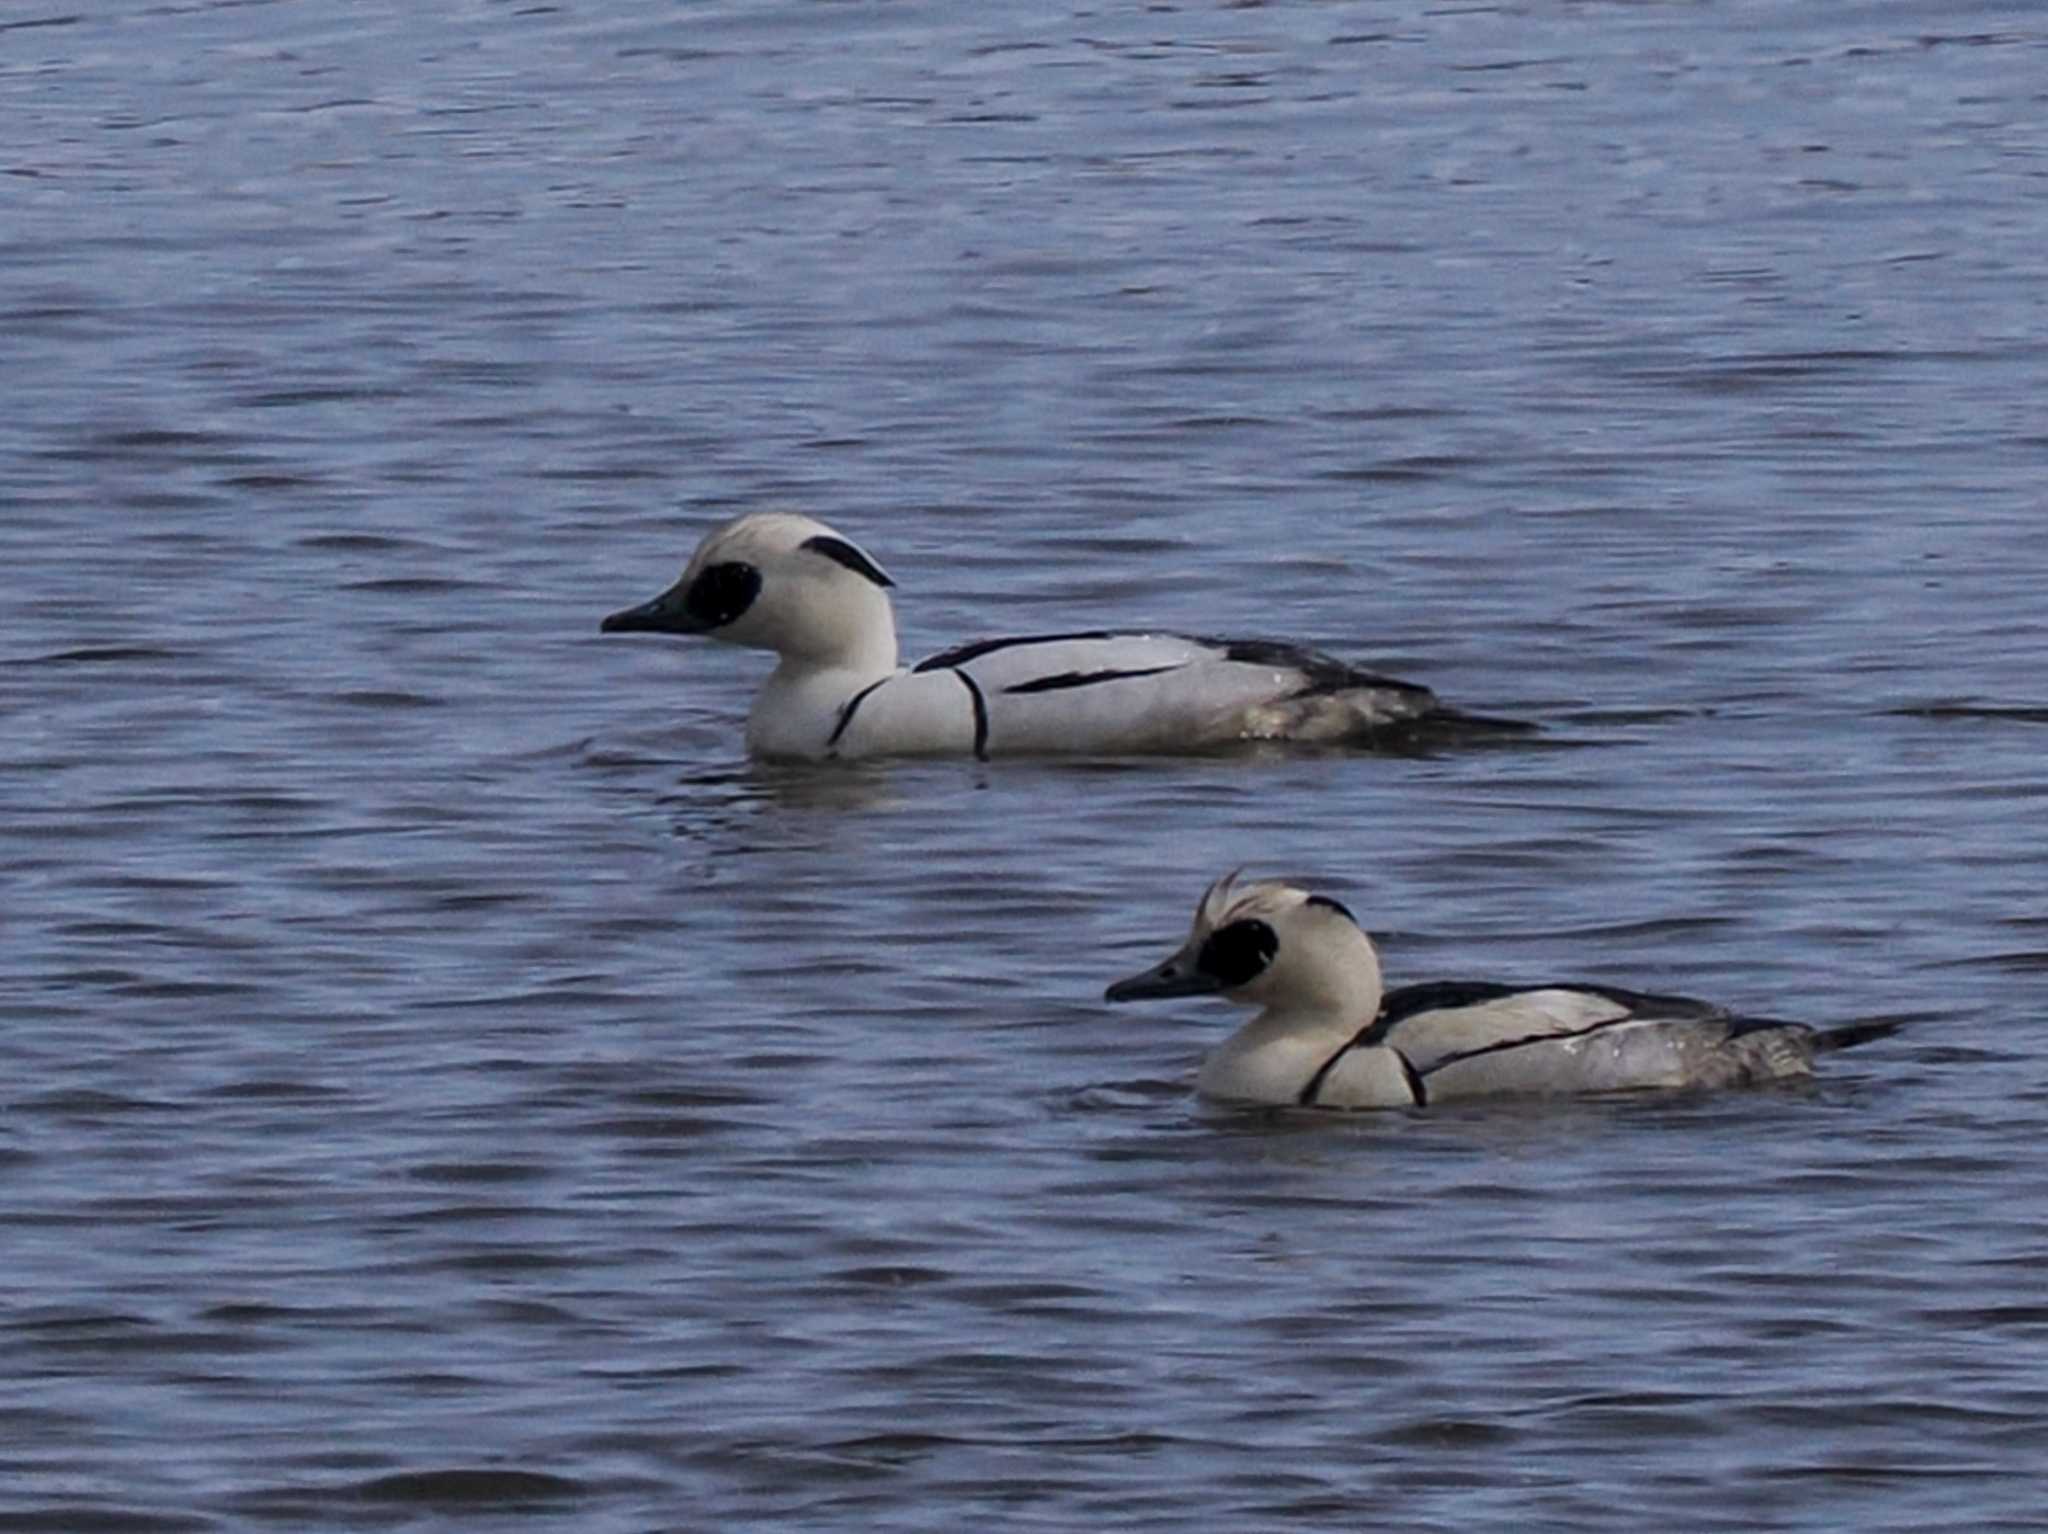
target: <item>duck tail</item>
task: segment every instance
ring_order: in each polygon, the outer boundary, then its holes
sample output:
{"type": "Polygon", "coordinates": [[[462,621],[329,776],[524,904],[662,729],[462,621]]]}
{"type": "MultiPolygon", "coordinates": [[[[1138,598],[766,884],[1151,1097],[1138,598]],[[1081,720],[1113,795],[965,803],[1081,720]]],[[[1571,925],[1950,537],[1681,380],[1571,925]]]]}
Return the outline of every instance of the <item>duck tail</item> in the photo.
{"type": "Polygon", "coordinates": [[[1432,717],[1441,728],[1474,736],[1526,737],[1541,733],[1541,726],[1531,722],[1510,718],[1467,712],[1453,707],[1441,706],[1432,717]]]}
{"type": "Polygon", "coordinates": [[[1524,741],[1541,733],[1541,727],[1525,721],[1470,713],[1432,701],[1431,705],[1412,715],[1391,721],[1377,720],[1354,724],[1345,737],[1349,743],[1400,755],[1427,756],[1446,748],[1459,748],[1524,741]]]}
{"type": "Polygon", "coordinates": [[[1908,1014],[1870,1019],[1816,1030],[1813,1043],[1817,1051],[1830,1051],[1850,1048],[1893,1035],[1915,1019],[1908,1014]]]}

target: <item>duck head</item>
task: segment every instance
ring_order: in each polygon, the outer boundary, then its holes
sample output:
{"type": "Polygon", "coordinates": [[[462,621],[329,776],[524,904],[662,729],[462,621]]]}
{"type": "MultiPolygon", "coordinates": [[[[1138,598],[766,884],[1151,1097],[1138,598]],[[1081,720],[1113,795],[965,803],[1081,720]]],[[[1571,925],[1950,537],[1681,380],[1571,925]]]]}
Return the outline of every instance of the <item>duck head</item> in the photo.
{"type": "Polygon", "coordinates": [[[1187,942],[1161,964],[1108,986],[1104,999],[1115,1002],[1149,998],[1216,994],[1241,1005],[1262,1007],[1271,1013],[1323,1015],[1361,1025],[1378,1011],[1382,987],[1380,965],[1372,942],[1341,902],[1284,883],[1262,882],[1239,886],[1234,872],[1214,882],[1200,899],[1187,942]]]}
{"type": "Polygon", "coordinates": [[[645,631],[706,636],[734,644],[767,649],[798,665],[852,669],[880,677],[896,667],[897,647],[887,573],[859,547],[820,521],[791,512],[746,514],[715,529],[702,540],[677,583],[652,600],[605,617],[601,632],[645,631]]]}

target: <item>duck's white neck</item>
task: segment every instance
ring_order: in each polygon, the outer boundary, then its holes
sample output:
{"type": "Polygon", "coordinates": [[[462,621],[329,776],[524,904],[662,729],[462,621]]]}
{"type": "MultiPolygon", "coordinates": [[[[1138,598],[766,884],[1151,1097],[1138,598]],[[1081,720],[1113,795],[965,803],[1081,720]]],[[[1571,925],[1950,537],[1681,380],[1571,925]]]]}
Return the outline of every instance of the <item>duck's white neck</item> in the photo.
{"type": "Polygon", "coordinates": [[[798,630],[781,635],[777,665],[756,697],[749,716],[748,739],[751,750],[764,755],[814,757],[826,754],[845,707],[854,697],[897,672],[898,651],[893,616],[885,597],[876,592],[875,600],[847,604],[798,630]]]}
{"type": "Polygon", "coordinates": [[[1358,1027],[1377,1013],[1384,992],[1378,952],[1370,937],[1347,917],[1322,912],[1311,939],[1292,938],[1284,942],[1278,960],[1244,996],[1264,1003],[1266,1010],[1253,1026],[1265,1024],[1269,1018],[1291,1018],[1296,1026],[1307,1027],[1325,1016],[1341,1027],[1356,1018],[1358,1027]]]}
{"type": "Polygon", "coordinates": [[[842,672],[860,679],[862,686],[881,679],[897,668],[897,644],[895,640],[895,617],[886,598],[879,596],[872,602],[864,602],[862,612],[846,614],[851,621],[818,626],[782,649],[775,676],[801,676],[815,672],[842,672]]]}
{"type": "Polygon", "coordinates": [[[827,593],[757,636],[750,634],[741,640],[774,649],[780,657],[774,680],[789,684],[819,673],[844,673],[854,678],[856,687],[888,675],[898,667],[898,645],[892,607],[884,591],[844,576],[827,593]]]}
{"type": "Polygon", "coordinates": [[[1197,1080],[1198,1089],[1207,1095],[1241,1101],[1283,1104],[1299,1101],[1306,1086],[1371,1020],[1371,1012],[1346,1015],[1320,1011],[1308,1013],[1267,1009],[1207,1056],[1197,1080]]]}
{"type": "Polygon", "coordinates": [[[1262,985],[1269,1003],[1261,1013],[1209,1055],[1198,1078],[1198,1088],[1208,1095],[1245,1101],[1288,1103],[1298,1101],[1302,1092],[1324,1066],[1374,1019],[1383,997],[1378,956],[1369,938],[1346,920],[1342,928],[1323,933],[1314,953],[1287,952],[1262,985]]]}

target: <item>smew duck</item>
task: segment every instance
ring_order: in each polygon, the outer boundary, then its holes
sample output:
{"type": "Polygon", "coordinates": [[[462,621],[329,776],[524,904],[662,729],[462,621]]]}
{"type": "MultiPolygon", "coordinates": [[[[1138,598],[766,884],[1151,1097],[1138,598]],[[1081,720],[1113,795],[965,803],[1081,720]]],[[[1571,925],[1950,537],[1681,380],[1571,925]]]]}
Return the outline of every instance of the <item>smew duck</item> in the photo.
{"type": "Polygon", "coordinates": [[[1319,651],[1271,641],[1204,639],[1171,634],[1092,631],[978,640],[900,668],[889,574],[859,546],[820,521],[790,512],[744,514],[707,534],[678,581],[658,597],[604,618],[602,631],[698,635],[775,652],[778,662],[750,709],[745,740],[755,756],[818,760],[900,755],[1104,754],[1198,752],[1252,741],[1408,749],[1471,737],[1524,732],[1526,724],[1471,715],[1445,706],[1426,687],[1369,673],[1319,651]]]}
{"type": "Polygon", "coordinates": [[[1196,1081],[1201,1094],[1226,1101],[1342,1108],[1415,1107],[1486,1096],[1586,1094],[1648,1089],[1732,1087],[1811,1075],[1816,1055],[1889,1034],[1898,1022],[1874,1021],[1822,1029],[1795,1022],[1739,1016],[1704,1001],[1584,983],[1521,985],[1487,981],[1438,981],[1385,990],[1376,946],[1340,901],[1279,882],[1239,885],[1228,875],[1204,892],[1186,943],[1156,967],[1108,986],[1107,1001],[1215,994],[1261,1012],[1207,1057],[1196,1081]]]}

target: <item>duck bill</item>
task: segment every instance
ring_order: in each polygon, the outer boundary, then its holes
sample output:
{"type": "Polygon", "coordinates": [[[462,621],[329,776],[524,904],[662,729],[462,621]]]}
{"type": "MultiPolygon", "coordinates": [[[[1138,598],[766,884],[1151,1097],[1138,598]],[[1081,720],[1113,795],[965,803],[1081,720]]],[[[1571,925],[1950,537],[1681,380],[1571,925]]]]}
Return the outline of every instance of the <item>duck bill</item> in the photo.
{"type": "Polygon", "coordinates": [[[1105,991],[1105,1000],[1112,1002],[1216,994],[1220,989],[1219,982],[1195,968],[1190,955],[1184,951],[1175,954],[1157,966],[1113,983],[1105,991]]]}
{"type": "Polygon", "coordinates": [[[601,622],[600,631],[604,633],[623,632],[655,632],[685,635],[703,633],[706,627],[687,612],[685,588],[680,583],[647,602],[607,615],[601,622]]]}

